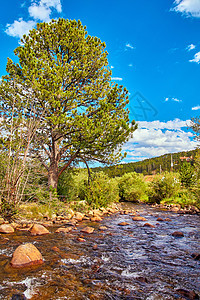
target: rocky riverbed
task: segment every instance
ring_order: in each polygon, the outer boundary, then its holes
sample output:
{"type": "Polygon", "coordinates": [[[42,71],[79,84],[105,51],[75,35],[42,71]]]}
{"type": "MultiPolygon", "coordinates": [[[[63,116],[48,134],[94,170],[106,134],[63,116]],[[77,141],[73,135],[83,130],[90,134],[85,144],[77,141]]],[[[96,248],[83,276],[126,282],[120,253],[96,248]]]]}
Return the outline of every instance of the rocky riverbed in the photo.
{"type": "Polygon", "coordinates": [[[69,219],[60,216],[54,220],[48,220],[36,225],[25,223],[13,223],[9,229],[9,224],[4,224],[7,228],[0,227],[1,232],[7,229],[9,233],[1,233],[0,240],[0,299],[41,299],[117,299],[150,299],[154,300],[165,299],[200,299],[200,218],[198,214],[193,215],[167,211],[145,205],[125,204],[121,207],[113,207],[108,210],[95,211],[85,215],[78,213],[69,219]],[[26,254],[26,263],[33,257],[27,251],[36,248],[39,252],[33,259],[36,263],[24,264],[22,260],[26,254]],[[21,266],[19,266],[15,250],[19,248],[21,266]]]}

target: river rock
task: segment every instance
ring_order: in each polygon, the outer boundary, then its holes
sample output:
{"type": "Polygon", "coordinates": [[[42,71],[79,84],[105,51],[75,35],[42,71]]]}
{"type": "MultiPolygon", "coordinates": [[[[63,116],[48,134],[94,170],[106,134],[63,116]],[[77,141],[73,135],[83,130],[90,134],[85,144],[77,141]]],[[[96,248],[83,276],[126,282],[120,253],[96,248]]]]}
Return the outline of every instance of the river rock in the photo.
{"type": "Polygon", "coordinates": [[[12,225],[8,224],[3,224],[1,225],[0,226],[0,232],[3,233],[7,234],[15,232],[14,231],[14,227],[13,229],[12,225]]]}
{"type": "Polygon", "coordinates": [[[144,217],[138,216],[136,216],[131,219],[134,221],[145,221],[148,220],[144,217]]]}
{"type": "Polygon", "coordinates": [[[58,228],[55,232],[56,233],[61,233],[59,232],[65,233],[69,233],[72,229],[72,227],[62,227],[58,228]]]}
{"type": "Polygon", "coordinates": [[[95,228],[91,227],[88,226],[84,228],[80,231],[82,232],[90,234],[93,233],[94,229],[95,228]]]}
{"type": "Polygon", "coordinates": [[[79,212],[76,212],[75,216],[73,217],[78,221],[82,221],[84,216],[85,215],[79,212]]]}
{"type": "Polygon", "coordinates": [[[102,218],[99,216],[97,215],[95,216],[90,219],[92,223],[93,222],[98,222],[102,221],[102,218]]]}
{"type": "Polygon", "coordinates": [[[31,231],[30,229],[31,235],[42,235],[50,233],[49,230],[48,230],[42,225],[38,224],[34,224],[31,229],[31,231]]]}
{"type": "Polygon", "coordinates": [[[157,221],[161,222],[165,220],[163,219],[159,217],[158,216],[157,221]]]}
{"type": "Polygon", "coordinates": [[[83,238],[79,237],[76,239],[80,242],[84,242],[87,241],[83,238]]]}
{"type": "Polygon", "coordinates": [[[155,228],[155,226],[149,223],[146,223],[142,226],[146,227],[155,228]]]}
{"type": "Polygon", "coordinates": [[[169,218],[165,218],[164,222],[165,221],[170,222],[173,221],[169,218]]]}
{"type": "Polygon", "coordinates": [[[30,243],[25,244],[21,245],[14,251],[11,262],[12,267],[16,267],[18,268],[27,266],[38,265],[43,263],[43,259],[41,254],[37,248],[32,244],[30,243]]]}
{"type": "Polygon", "coordinates": [[[172,233],[172,236],[177,237],[184,237],[184,234],[182,232],[176,231],[172,233]]]}
{"type": "Polygon", "coordinates": [[[106,230],[109,229],[105,226],[101,226],[100,225],[99,230],[106,230]]]}
{"type": "Polygon", "coordinates": [[[199,299],[198,293],[197,295],[194,291],[182,289],[178,289],[176,290],[177,292],[178,293],[184,297],[188,298],[186,299],[194,300],[199,299]]]}
{"type": "Polygon", "coordinates": [[[117,225],[122,226],[130,225],[130,224],[126,222],[122,222],[117,225]]]}

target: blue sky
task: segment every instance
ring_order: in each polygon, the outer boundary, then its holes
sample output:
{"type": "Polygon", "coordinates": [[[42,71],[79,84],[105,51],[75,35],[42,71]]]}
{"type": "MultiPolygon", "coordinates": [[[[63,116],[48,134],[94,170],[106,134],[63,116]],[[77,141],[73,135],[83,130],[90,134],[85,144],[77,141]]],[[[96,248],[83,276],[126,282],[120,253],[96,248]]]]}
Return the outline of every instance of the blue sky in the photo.
{"type": "Polygon", "coordinates": [[[14,59],[13,51],[18,45],[21,36],[35,26],[37,22],[48,21],[52,18],[64,17],[70,19],[80,19],[87,28],[89,34],[98,37],[107,44],[109,64],[113,73],[112,77],[114,81],[128,88],[130,95],[130,118],[138,121],[139,127],[132,139],[122,148],[129,153],[125,161],[135,161],[172,152],[194,149],[197,144],[192,138],[191,132],[187,130],[191,117],[200,115],[200,25],[200,0],[173,0],[169,1],[151,0],[106,0],[97,1],[91,0],[82,1],[54,0],[42,0],[24,1],[9,0],[1,2],[0,21],[0,76],[5,74],[7,57],[14,59]]]}

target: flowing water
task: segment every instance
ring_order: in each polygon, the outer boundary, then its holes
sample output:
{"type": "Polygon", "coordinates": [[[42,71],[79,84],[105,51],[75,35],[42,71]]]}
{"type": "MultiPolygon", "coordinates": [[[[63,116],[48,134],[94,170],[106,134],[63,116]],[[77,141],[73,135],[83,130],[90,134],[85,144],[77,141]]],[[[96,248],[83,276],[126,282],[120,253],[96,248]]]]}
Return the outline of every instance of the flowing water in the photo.
{"type": "Polygon", "coordinates": [[[122,215],[118,213],[104,218],[101,223],[93,223],[86,221],[79,223],[78,227],[68,234],[54,233],[58,226],[50,227],[51,234],[32,237],[29,232],[20,231],[4,236],[9,238],[8,242],[2,239],[0,245],[0,299],[32,299],[36,300],[53,299],[57,300],[62,299],[144,299],[148,300],[171,299],[199,299],[200,291],[200,261],[193,258],[192,253],[200,253],[200,215],[181,215],[167,211],[163,211],[143,205],[126,204],[128,209],[137,209],[141,216],[146,217],[147,221],[134,222],[130,214],[122,215]],[[12,254],[19,244],[32,242],[40,251],[45,261],[43,265],[33,268],[13,269],[10,265],[12,254]],[[93,226],[95,230],[93,234],[84,234],[79,231],[86,225],[93,226]],[[171,235],[175,230],[184,232],[184,237],[176,238],[171,235]],[[158,222],[157,217],[172,219],[168,221],[158,222]],[[146,227],[142,226],[147,222],[155,226],[155,228],[146,227]],[[107,230],[98,230],[101,225],[108,226],[107,230]],[[130,225],[119,226],[119,222],[126,222],[130,225]],[[78,237],[85,238],[83,242],[77,241],[78,237]]]}

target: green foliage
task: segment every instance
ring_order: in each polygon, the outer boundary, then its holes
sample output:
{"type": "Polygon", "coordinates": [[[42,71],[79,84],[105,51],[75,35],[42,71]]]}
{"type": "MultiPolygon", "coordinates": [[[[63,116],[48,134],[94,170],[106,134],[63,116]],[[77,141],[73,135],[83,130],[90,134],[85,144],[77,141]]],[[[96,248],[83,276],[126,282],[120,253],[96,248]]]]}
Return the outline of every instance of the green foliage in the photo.
{"type": "Polygon", "coordinates": [[[111,163],[118,162],[125,156],[121,154],[121,145],[129,139],[131,133],[137,128],[134,121],[130,125],[129,112],[126,107],[129,101],[127,89],[122,86],[114,85],[111,81],[111,71],[108,66],[106,46],[100,39],[88,35],[85,27],[79,21],[60,19],[45,23],[38,23],[37,28],[30,31],[28,35],[23,36],[21,45],[13,51],[19,59],[19,63],[15,63],[9,58],[7,64],[7,75],[3,77],[0,86],[0,99],[1,109],[5,118],[9,118],[12,111],[11,99],[14,95],[17,102],[14,118],[19,119],[23,113],[28,121],[30,119],[35,111],[36,117],[42,120],[40,128],[36,129],[32,145],[31,152],[34,156],[38,157],[48,172],[48,185],[57,188],[58,179],[62,172],[72,164],[81,161],[98,161],[104,163],[111,163]],[[31,105],[29,110],[22,111],[30,97],[31,105]]]}
{"type": "Polygon", "coordinates": [[[126,174],[125,174],[120,178],[119,179],[119,184],[118,182],[119,188],[119,195],[121,200],[124,201],[129,201],[136,202],[140,200],[144,200],[148,197],[146,196],[147,188],[147,184],[144,182],[143,177],[141,174],[138,174],[134,172],[126,174]]]}
{"type": "Polygon", "coordinates": [[[191,187],[195,182],[194,167],[192,167],[190,163],[186,163],[186,162],[181,166],[180,173],[180,179],[183,186],[187,187],[191,187]]]}
{"type": "Polygon", "coordinates": [[[82,186],[80,193],[82,199],[87,201],[88,205],[92,208],[107,207],[110,203],[119,201],[119,194],[117,181],[115,179],[111,179],[106,175],[102,172],[99,173],[95,175],[93,174],[89,185],[85,180],[84,185],[85,186],[82,186]]]}
{"type": "Polygon", "coordinates": [[[177,173],[170,173],[166,172],[162,175],[156,175],[152,183],[150,183],[149,196],[149,201],[153,203],[156,202],[156,203],[160,203],[162,199],[172,198],[176,197],[181,188],[181,184],[179,178],[179,174],[177,173]]]}
{"type": "Polygon", "coordinates": [[[10,221],[9,222],[15,218],[18,212],[18,204],[13,201],[11,201],[6,198],[2,197],[1,199],[0,208],[0,213],[1,217],[5,219],[6,220],[10,221]]]}

